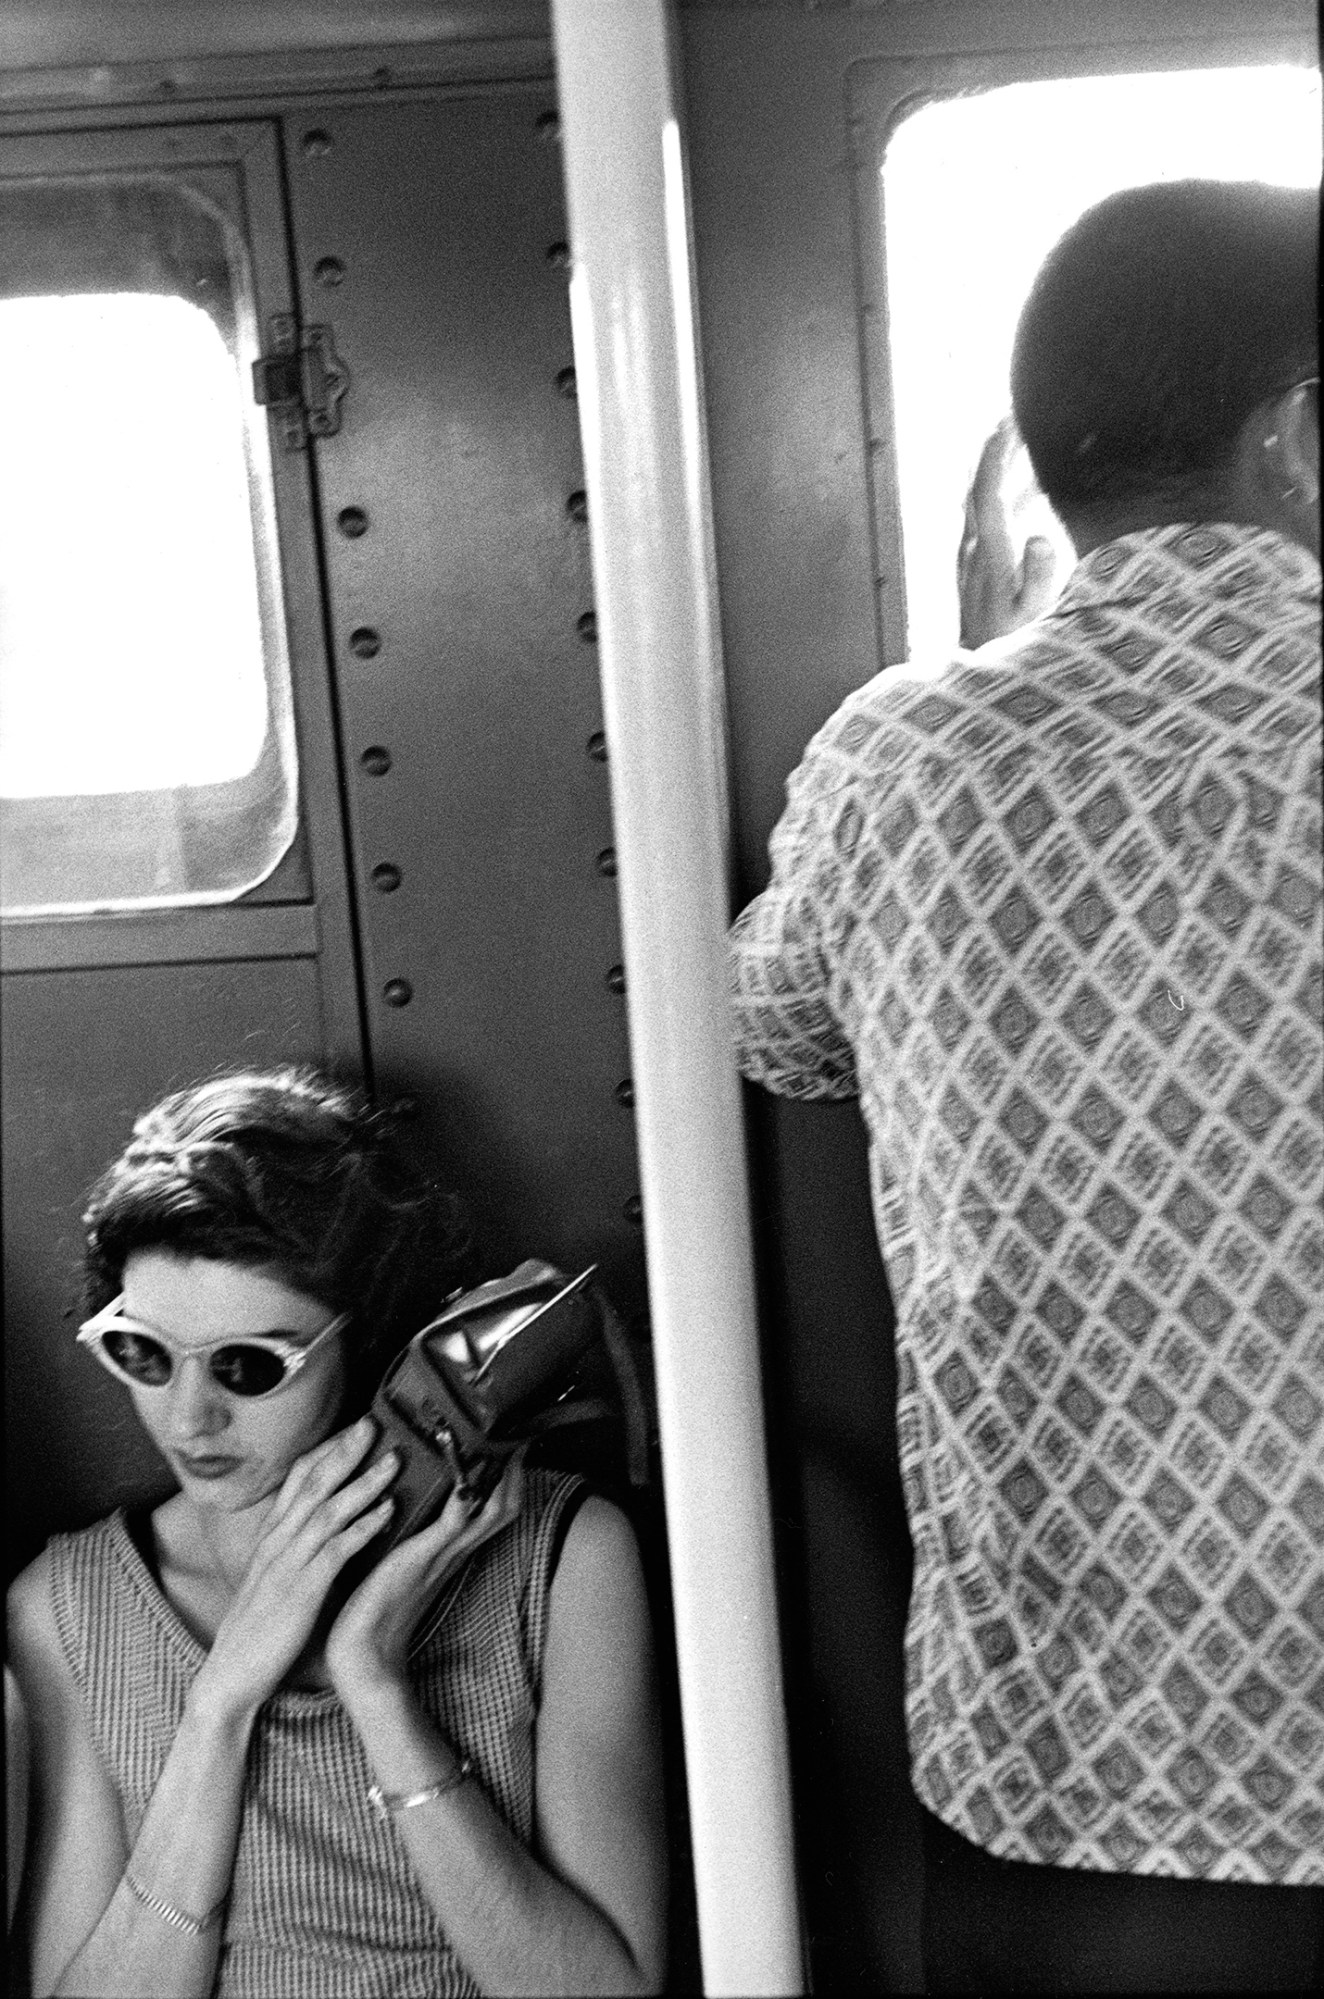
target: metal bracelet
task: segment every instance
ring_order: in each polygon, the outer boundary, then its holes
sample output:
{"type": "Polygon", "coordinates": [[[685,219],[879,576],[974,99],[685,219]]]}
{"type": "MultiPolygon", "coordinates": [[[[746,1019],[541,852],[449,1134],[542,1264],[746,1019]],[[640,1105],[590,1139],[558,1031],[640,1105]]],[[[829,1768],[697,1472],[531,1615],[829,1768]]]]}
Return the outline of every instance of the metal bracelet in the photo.
{"type": "Polygon", "coordinates": [[[440,1798],[461,1786],[471,1774],[473,1767],[472,1759],[465,1754],[451,1775],[433,1785],[407,1793],[388,1793],[375,1783],[370,1786],[367,1795],[379,1818],[384,1822],[394,1815],[440,1798]]]}
{"type": "Polygon", "coordinates": [[[135,1898],[162,1921],[190,1936],[201,1936],[217,1922],[224,1907],[224,1897],[204,1916],[199,1918],[173,1906],[144,1888],[127,1869],[123,1877],[135,1898]]]}

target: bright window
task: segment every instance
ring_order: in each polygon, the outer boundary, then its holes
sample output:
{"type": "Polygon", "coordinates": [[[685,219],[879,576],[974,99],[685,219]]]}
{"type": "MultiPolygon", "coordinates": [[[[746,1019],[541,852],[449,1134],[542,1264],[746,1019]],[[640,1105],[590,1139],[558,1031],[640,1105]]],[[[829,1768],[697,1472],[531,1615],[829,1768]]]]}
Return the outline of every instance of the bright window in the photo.
{"type": "MultiPolygon", "coordinates": [[[[1087,207],[1125,185],[1188,177],[1253,179],[1308,187],[1320,178],[1320,80],[1317,72],[1285,65],[1022,83],[922,105],[897,125],[882,164],[888,315],[910,653],[948,652],[957,640],[955,565],[966,492],[982,442],[1009,407],[1009,366],[1016,321],[1037,270],[1055,241],[1087,207]]],[[[1041,498],[1023,510],[1019,533],[1050,531],[1069,567],[1070,546],[1041,498]]]]}
{"type": "Polygon", "coordinates": [[[0,300],[0,380],[6,385],[0,505],[0,801],[4,814],[4,909],[12,915],[223,901],[267,876],[294,836],[294,750],[263,417],[253,409],[248,370],[256,348],[241,244],[209,200],[163,177],[10,184],[0,198],[18,276],[0,300]]]}

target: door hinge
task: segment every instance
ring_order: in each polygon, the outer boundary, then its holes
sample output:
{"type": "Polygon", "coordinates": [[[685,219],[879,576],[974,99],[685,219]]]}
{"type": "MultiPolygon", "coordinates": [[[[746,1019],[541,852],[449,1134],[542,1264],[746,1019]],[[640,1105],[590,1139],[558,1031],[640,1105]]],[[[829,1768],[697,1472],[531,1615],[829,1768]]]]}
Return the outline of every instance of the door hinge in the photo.
{"type": "Polygon", "coordinates": [[[311,325],[300,331],[294,314],[278,314],[271,316],[269,349],[252,365],[255,402],[270,409],[279,426],[286,451],[305,449],[309,438],[336,434],[341,426],[341,405],[350,385],[349,371],[335,350],[333,332],[329,325],[311,325]]]}

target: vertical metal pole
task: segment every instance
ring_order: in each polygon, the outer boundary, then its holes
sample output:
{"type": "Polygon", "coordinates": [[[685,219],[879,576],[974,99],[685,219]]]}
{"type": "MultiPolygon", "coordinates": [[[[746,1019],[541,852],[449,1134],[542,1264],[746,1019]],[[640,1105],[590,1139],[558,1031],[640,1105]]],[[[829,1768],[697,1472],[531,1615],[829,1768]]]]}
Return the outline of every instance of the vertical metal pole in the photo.
{"type": "Polygon", "coordinates": [[[573,261],[571,299],[615,827],[688,1783],[705,1990],[712,1995],[794,1994],[803,1990],[741,1105],[726,1002],[727,819],[719,646],[705,449],[694,340],[689,225],[664,0],[552,0],[573,261]]]}

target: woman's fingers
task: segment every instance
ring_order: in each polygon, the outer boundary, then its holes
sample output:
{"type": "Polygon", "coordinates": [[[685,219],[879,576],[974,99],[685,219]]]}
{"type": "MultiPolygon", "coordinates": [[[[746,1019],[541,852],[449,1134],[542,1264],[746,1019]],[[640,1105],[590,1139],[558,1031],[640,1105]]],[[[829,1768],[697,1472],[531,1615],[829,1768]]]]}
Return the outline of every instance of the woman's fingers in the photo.
{"type": "Polygon", "coordinates": [[[376,1685],[383,1673],[391,1677],[403,1671],[409,1641],[421,1614],[445,1582],[485,1543],[514,1519],[522,1502],[522,1452],[506,1469],[496,1488],[479,1507],[462,1488],[452,1491],[437,1521],[405,1539],[379,1562],[350,1598],[327,1640],[327,1662],[334,1681],[346,1699],[348,1688],[376,1685]]]}
{"type": "Polygon", "coordinates": [[[272,1528],[286,1522],[296,1528],[333,1492],[343,1484],[376,1437],[377,1429],[371,1417],[365,1416],[349,1427],[334,1434],[301,1456],[290,1469],[277,1496],[271,1519],[272,1528]]]}
{"type": "Polygon", "coordinates": [[[386,1490],[396,1476],[399,1465],[398,1455],[392,1450],[376,1460],[363,1472],[318,1502],[285,1541],[289,1560],[297,1564],[312,1564],[322,1551],[369,1512],[377,1516],[379,1527],[383,1517],[389,1516],[393,1502],[386,1490]]]}
{"type": "Polygon", "coordinates": [[[310,1569],[316,1569],[320,1580],[324,1576],[327,1586],[349,1558],[370,1543],[389,1523],[395,1500],[388,1494],[361,1512],[323,1542],[310,1563],[310,1569]]]}
{"type": "Polygon", "coordinates": [[[497,1533],[518,1515],[522,1501],[522,1449],[506,1468],[498,1483],[486,1500],[477,1506],[463,1486],[452,1490],[437,1520],[403,1540],[381,1563],[379,1587],[387,1593],[398,1584],[402,1589],[443,1574],[497,1533]]]}

